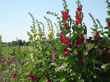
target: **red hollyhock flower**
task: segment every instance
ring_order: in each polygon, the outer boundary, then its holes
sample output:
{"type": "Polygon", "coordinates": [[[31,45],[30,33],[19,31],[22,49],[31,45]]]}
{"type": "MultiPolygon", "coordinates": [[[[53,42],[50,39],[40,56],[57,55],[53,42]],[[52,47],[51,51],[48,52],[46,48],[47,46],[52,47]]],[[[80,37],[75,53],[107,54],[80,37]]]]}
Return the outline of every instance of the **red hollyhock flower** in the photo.
{"type": "Polygon", "coordinates": [[[64,51],[63,56],[66,56],[68,52],[68,49],[66,48],[64,48],[63,51],[63,53],[64,51]]]}
{"type": "Polygon", "coordinates": [[[83,19],[82,6],[80,6],[77,8],[76,15],[76,25],[78,26],[81,21],[80,19],[83,19]],[[79,12],[79,16],[78,14],[79,12]]]}
{"type": "Polygon", "coordinates": [[[80,41],[79,39],[76,43],[76,46],[79,46],[80,42],[80,41]]]}
{"type": "Polygon", "coordinates": [[[68,39],[68,46],[71,46],[71,39],[68,39]]]}
{"type": "Polygon", "coordinates": [[[83,38],[83,34],[80,34],[78,37],[79,40],[82,40],[83,38]]]}
{"type": "Polygon", "coordinates": [[[63,36],[59,35],[60,38],[63,38],[63,36]]]}
{"type": "Polygon", "coordinates": [[[66,45],[67,41],[67,38],[60,35],[59,35],[61,39],[61,43],[65,43],[66,45]]]}
{"type": "Polygon", "coordinates": [[[68,16],[69,12],[69,10],[64,10],[66,11],[62,11],[62,14],[63,16],[66,15],[68,16]]]}
{"type": "Polygon", "coordinates": [[[76,21],[78,21],[79,23],[80,19],[77,11],[76,14],[76,21]]]}
{"type": "Polygon", "coordinates": [[[110,22],[107,22],[107,26],[110,27],[110,22]]]}
{"type": "Polygon", "coordinates": [[[67,16],[63,16],[62,18],[63,20],[67,20],[69,18],[67,16]]]}
{"type": "Polygon", "coordinates": [[[82,6],[79,6],[77,9],[78,12],[81,12],[82,10],[82,6]]]}
{"type": "Polygon", "coordinates": [[[78,12],[76,12],[76,24],[78,27],[80,20],[80,19],[78,15],[78,12]]]}
{"type": "Polygon", "coordinates": [[[63,16],[67,15],[68,17],[69,11],[65,10],[67,11],[63,11],[62,13],[62,17],[63,16]]]}
{"type": "Polygon", "coordinates": [[[16,77],[16,74],[13,74],[12,77],[14,79],[16,79],[17,75],[16,77]]]}
{"type": "Polygon", "coordinates": [[[66,10],[62,12],[62,18],[63,20],[67,20],[68,18],[68,16],[69,10],[66,10]]]}
{"type": "Polygon", "coordinates": [[[110,27],[110,18],[106,18],[107,26],[110,27]]]}
{"type": "Polygon", "coordinates": [[[77,27],[79,24],[79,22],[77,20],[76,23],[77,27]]]}
{"type": "Polygon", "coordinates": [[[95,36],[94,34],[94,39],[98,39],[97,33],[95,36]]]}

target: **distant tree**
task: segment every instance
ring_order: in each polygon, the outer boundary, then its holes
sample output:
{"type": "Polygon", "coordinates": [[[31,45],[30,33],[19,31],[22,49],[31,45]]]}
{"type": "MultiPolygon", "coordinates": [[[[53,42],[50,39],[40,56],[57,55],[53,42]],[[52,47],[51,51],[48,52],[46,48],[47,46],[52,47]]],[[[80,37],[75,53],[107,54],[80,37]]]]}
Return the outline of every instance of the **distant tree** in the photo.
{"type": "Polygon", "coordinates": [[[18,42],[19,46],[23,46],[23,43],[21,39],[19,39],[18,42]]]}
{"type": "Polygon", "coordinates": [[[26,45],[26,41],[24,40],[22,42],[24,47],[26,45]]]}

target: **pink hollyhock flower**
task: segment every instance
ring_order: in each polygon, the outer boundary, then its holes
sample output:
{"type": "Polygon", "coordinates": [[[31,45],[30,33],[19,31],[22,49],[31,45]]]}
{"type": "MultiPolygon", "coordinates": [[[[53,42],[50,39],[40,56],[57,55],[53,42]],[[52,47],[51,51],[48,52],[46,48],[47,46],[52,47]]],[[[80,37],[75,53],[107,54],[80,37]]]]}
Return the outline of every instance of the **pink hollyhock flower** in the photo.
{"type": "Polygon", "coordinates": [[[10,64],[11,64],[12,60],[11,56],[10,58],[9,56],[8,59],[7,63],[10,64]]]}
{"type": "Polygon", "coordinates": [[[8,57],[8,61],[11,61],[13,59],[10,57],[8,57]]]}
{"type": "Polygon", "coordinates": [[[14,79],[16,79],[17,75],[16,77],[16,74],[13,74],[12,77],[14,79]]]}
{"type": "Polygon", "coordinates": [[[32,72],[29,72],[27,76],[29,76],[29,78],[32,74],[32,72]]]}
{"type": "Polygon", "coordinates": [[[30,79],[35,80],[37,79],[37,76],[36,75],[32,75],[32,72],[29,72],[28,75],[30,79]]]}
{"type": "Polygon", "coordinates": [[[3,63],[4,62],[4,58],[3,60],[4,56],[1,56],[0,62],[3,63]]]}
{"type": "Polygon", "coordinates": [[[63,56],[66,56],[68,52],[68,49],[66,48],[64,48],[63,51],[63,53],[64,51],[63,56]]]}
{"type": "Polygon", "coordinates": [[[55,60],[55,54],[56,53],[52,52],[52,60],[55,60]]]}
{"type": "Polygon", "coordinates": [[[37,78],[37,76],[33,75],[29,77],[33,80],[36,80],[37,78]]]}
{"type": "Polygon", "coordinates": [[[47,78],[47,82],[50,82],[49,78],[48,80],[47,78]]]}

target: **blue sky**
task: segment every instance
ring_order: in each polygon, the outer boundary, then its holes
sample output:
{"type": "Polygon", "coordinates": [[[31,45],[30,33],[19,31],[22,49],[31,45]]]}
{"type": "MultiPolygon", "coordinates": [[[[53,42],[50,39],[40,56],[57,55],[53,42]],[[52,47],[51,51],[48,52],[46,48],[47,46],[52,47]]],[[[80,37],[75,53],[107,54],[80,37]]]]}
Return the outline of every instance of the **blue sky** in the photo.
{"type": "MultiPolygon", "coordinates": [[[[46,14],[46,11],[53,11],[57,13],[61,14],[60,11],[63,10],[62,1],[63,0],[0,0],[0,34],[2,35],[2,39],[4,42],[8,42],[11,41],[16,40],[16,36],[19,39],[26,40],[27,42],[28,38],[27,32],[28,30],[29,32],[32,21],[29,15],[28,16],[28,12],[31,12],[35,18],[36,18],[45,23],[46,22],[43,16],[45,16],[50,17],[54,22],[55,18],[54,17],[46,14]]],[[[84,18],[83,22],[85,22],[88,27],[88,33],[90,36],[90,28],[91,28],[93,23],[88,14],[90,12],[94,17],[99,19],[101,21],[102,25],[106,26],[105,19],[107,16],[106,10],[107,12],[105,0],[80,0],[83,6],[84,18]]],[[[74,18],[75,14],[76,7],[77,7],[75,3],[76,3],[76,0],[66,0],[68,5],[69,10],[70,8],[70,13],[73,18],[74,18]]]]}

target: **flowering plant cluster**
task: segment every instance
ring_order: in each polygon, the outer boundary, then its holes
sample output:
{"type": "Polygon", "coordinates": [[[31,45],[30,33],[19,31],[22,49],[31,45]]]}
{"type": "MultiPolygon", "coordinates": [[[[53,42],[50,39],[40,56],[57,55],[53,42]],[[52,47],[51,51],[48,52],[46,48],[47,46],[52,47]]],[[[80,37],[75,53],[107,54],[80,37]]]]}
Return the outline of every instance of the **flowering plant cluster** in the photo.
{"type": "MultiPolygon", "coordinates": [[[[29,82],[27,81],[34,82],[34,81],[41,82],[110,82],[110,31],[110,17],[107,17],[105,21],[107,22],[107,26],[103,27],[98,19],[95,20],[93,16],[89,14],[94,24],[92,30],[93,36],[87,37],[87,28],[85,24],[84,22],[83,24],[83,7],[80,2],[81,1],[77,0],[77,7],[75,16],[75,20],[70,16],[68,7],[65,0],[63,0],[64,9],[61,13],[62,17],[58,17],[58,14],[57,14],[53,12],[48,12],[48,14],[51,14],[57,17],[59,26],[55,25],[57,29],[56,35],[55,36],[54,26],[52,22],[49,18],[43,17],[46,19],[47,23],[48,29],[47,33],[46,33],[44,24],[36,19],[29,13],[32,19],[32,23],[31,30],[32,31],[28,32],[30,45],[28,51],[25,56],[24,54],[23,61],[25,61],[21,64],[23,65],[21,74],[13,72],[11,75],[12,79],[16,80],[17,81],[24,81],[29,82]]],[[[110,2],[107,0],[107,4],[108,4],[107,8],[109,8],[109,11],[107,11],[108,15],[110,15],[110,2]]],[[[0,60],[1,66],[4,61],[4,57],[0,55],[0,60]]],[[[7,61],[8,65],[10,65],[13,59],[9,57],[7,61]]]]}
{"type": "MultiPolygon", "coordinates": [[[[94,81],[96,82],[98,81],[105,82],[103,81],[108,82],[110,81],[110,73],[109,75],[110,69],[110,48],[109,41],[110,33],[109,35],[110,27],[109,29],[110,25],[109,17],[107,19],[106,17],[107,26],[105,27],[103,27],[98,19],[95,20],[93,16],[90,14],[89,14],[92,19],[94,24],[92,29],[93,31],[93,36],[92,36],[88,38],[87,35],[87,28],[83,22],[83,9],[82,11],[83,6],[81,5],[79,0],[77,0],[77,6],[75,20],[69,15],[69,10],[67,7],[66,1],[64,0],[63,0],[64,4],[64,9],[65,10],[61,11],[62,16],[60,17],[57,16],[59,15],[53,12],[48,12],[48,14],[51,14],[57,17],[59,24],[59,26],[60,32],[56,32],[58,33],[56,37],[57,38],[52,38],[53,34],[54,36],[53,32],[52,32],[47,35],[51,38],[47,39],[45,38],[47,37],[42,35],[46,35],[41,26],[41,22],[37,21],[37,25],[38,27],[36,30],[35,25],[36,24],[33,16],[31,14],[31,16],[33,20],[33,25],[31,28],[31,32],[34,34],[29,33],[30,38],[30,42],[32,47],[30,51],[31,51],[26,58],[28,63],[26,66],[27,69],[24,70],[28,72],[28,76],[31,80],[36,80],[39,82],[48,81],[46,82],[57,81],[61,82],[59,81],[69,82],[73,81],[90,82],[94,81]],[[36,35],[38,35],[40,36],[39,40],[38,37],[36,40],[36,35]],[[32,72],[31,73],[29,69],[31,69],[32,72]],[[39,32],[35,31],[38,30],[39,30],[39,32]],[[31,74],[34,73],[34,75],[31,74]],[[31,60],[30,58],[31,55],[31,60]]],[[[45,18],[47,21],[49,29],[52,31],[52,23],[49,19],[45,17],[45,18]]],[[[108,16],[109,15],[109,11],[106,12],[108,12],[108,16]]],[[[25,76],[27,73],[24,73],[25,76]]],[[[108,0],[107,3],[109,3],[108,0]]]]}

